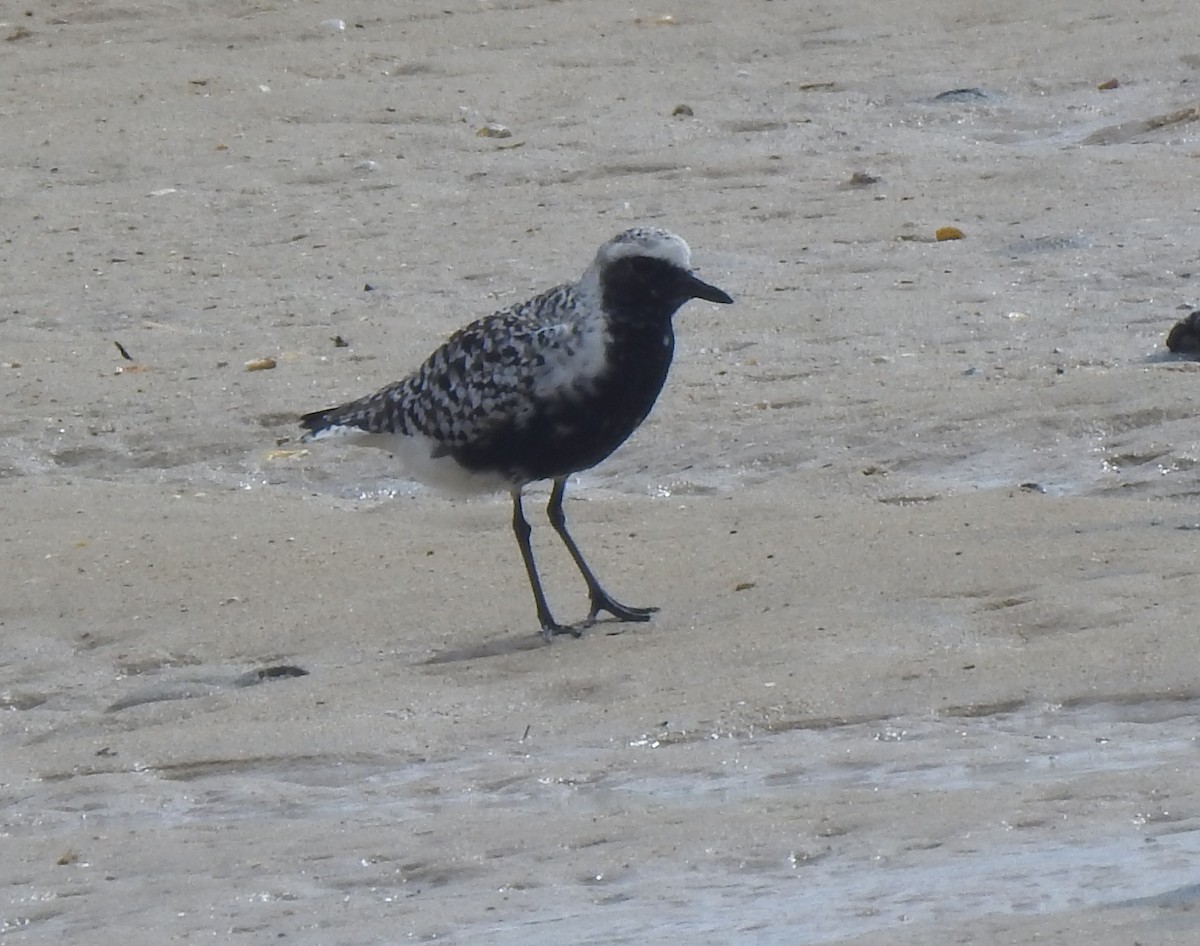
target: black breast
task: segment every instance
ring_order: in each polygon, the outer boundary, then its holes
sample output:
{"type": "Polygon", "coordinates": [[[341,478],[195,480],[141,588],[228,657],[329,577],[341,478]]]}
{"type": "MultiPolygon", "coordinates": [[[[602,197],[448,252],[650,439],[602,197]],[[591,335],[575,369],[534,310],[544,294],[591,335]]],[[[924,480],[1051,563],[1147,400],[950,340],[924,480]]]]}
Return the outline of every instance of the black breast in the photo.
{"type": "Polygon", "coordinates": [[[608,347],[608,367],[584,396],[557,398],[541,402],[530,416],[496,429],[484,441],[447,449],[453,459],[472,470],[500,470],[516,483],[555,478],[590,468],[606,458],[632,434],[650,412],[665,381],[673,353],[674,339],[669,319],[652,332],[643,327],[615,324],[608,347]]]}

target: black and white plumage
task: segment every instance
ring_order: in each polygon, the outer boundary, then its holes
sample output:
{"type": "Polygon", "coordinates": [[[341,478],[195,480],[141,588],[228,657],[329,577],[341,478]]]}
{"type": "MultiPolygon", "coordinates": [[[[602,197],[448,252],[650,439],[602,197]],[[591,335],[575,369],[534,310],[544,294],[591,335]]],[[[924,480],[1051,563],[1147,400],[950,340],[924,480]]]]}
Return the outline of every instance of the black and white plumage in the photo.
{"type": "Polygon", "coordinates": [[[522,509],[522,487],[537,480],[553,480],[547,515],[587,583],[591,605],[585,628],[603,611],[625,621],[645,621],[655,609],[620,605],[601,587],[566,528],[562,504],[567,477],[607,458],[646,419],[665,381],[674,350],[673,314],[692,298],[728,305],[733,299],[690,272],[690,249],[682,238],[666,230],[637,228],[624,231],[605,243],[581,278],[481,319],[457,331],[408,377],[358,400],[302,416],[305,441],[341,435],[394,452],[414,479],[455,492],[509,491],[513,499],[513,526],[534,597],[544,639],[581,629],[557,624],[548,608],[529,544],[530,528],[522,509]]]}

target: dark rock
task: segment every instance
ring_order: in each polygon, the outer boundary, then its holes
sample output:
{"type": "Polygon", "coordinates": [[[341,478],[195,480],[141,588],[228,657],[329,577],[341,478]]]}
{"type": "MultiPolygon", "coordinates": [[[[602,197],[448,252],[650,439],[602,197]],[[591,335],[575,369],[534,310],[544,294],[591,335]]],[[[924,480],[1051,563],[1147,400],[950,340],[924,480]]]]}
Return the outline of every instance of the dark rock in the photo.
{"type": "Polygon", "coordinates": [[[1172,353],[1196,355],[1200,355],[1200,309],[1192,312],[1185,318],[1174,325],[1166,337],[1166,345],[1172,353]]]}

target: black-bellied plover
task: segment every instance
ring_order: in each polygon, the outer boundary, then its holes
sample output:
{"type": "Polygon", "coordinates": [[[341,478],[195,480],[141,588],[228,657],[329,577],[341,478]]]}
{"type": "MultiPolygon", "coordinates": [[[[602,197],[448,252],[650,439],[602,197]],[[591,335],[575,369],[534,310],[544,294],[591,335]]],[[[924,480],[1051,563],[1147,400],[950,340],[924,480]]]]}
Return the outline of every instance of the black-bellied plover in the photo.
{"type": "Polygon", "coordinates": [[[481,319],[457,331],[411,375],[369,396],[301,417],[305,441],[340,434],[392,451],[415,479],[457,493],[509,490],[513,501],[512,525],[532,590],[544,639],[566,632],[579,636],[603,610],[623,621],[645,621],[657,609],[623,606],[603,589],[567,530],[562,500],[569,476],[605,460],[641,423],[652,408],[667,376],[674,349],[673,314],[692,298],[728,305],[732,297],[691,273],[689,247],[682,238],[664,229],[627,229],[604,244],[581,278],[481,319]],[[522,510],[522,489],[532,481],[552,480],[547,516],[586,581],[591,610],[581,626],[559,625],[548,607],[530,545],[531,529],[522,510]]]}

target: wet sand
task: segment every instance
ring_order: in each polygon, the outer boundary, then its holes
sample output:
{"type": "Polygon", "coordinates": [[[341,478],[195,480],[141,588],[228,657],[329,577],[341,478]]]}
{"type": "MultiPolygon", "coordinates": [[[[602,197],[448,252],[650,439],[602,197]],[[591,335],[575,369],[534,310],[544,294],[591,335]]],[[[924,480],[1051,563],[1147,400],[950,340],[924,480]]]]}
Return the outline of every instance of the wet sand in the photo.
{"type": "MultiPolygon", "coordinates": [[[[793,7],[705,2],[631,9],[576,2],[326,6],[61,3],[12,13],[1,29],[4,309],[0,316],[0,631],[7,646],[0,662],[0,927],[7,942],[443,942],[1194,943],[1200,794],[1194,780],[1200,669],[1195,647],[1196,363],[1164,355],[1164,333],[1196,304],[1197,57],[1187,3],[1047,11],[1042,4],[793,7]],[[582,639],[541,644],[503,499],[453,503],[413,485],[383,454],[296,443],[298,414],[393,381],[461,323],[578,274],[603,239],[635,223],[671,227],[689,241],[702,276],[736,296],[734,308],[692,304],[677,316],[678,358],[656,412],[633,439],[568,493],[572,529],[617,598],[662,609],[650,625],[599,624],[582,639]]],[[[565,619],[585,613],[583,586],[540,514],[533,527],[553,609],[565,619]]]]}

